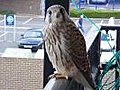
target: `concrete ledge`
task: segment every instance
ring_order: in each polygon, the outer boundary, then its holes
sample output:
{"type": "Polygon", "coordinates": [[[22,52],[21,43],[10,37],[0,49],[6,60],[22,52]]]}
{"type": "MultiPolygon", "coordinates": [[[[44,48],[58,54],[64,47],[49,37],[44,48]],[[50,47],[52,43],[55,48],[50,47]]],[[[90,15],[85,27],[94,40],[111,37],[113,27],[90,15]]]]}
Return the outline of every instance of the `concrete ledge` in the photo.
{"type": "Polygon", "coordinates": [[[33,57],[32,53],[30,49],[26,49],[14,48],[7,48],[4,53],[3,53],[1,57],[10,57],[23,58],[32,58],[33,57]]]}

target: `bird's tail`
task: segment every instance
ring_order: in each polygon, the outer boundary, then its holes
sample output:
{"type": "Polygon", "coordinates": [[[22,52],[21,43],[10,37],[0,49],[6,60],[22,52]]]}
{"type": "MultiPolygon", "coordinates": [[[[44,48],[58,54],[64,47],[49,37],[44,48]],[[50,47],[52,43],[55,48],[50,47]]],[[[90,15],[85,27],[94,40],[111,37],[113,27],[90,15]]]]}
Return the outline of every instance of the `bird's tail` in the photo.
{"type": "Polygon", "coordinates": [[[96,87],[94,80],[93,80],[91,75],[85,74],[87,75],[84,75],[80,72],[79,72],[75,74],[77,75],[73,78],[78,82],[78,83],[83,85],[85,88],[85,90],[96,90],[95,86],[96,87]],[[79,76],[79,77],[78,78],[78,76],[79,76]]]}

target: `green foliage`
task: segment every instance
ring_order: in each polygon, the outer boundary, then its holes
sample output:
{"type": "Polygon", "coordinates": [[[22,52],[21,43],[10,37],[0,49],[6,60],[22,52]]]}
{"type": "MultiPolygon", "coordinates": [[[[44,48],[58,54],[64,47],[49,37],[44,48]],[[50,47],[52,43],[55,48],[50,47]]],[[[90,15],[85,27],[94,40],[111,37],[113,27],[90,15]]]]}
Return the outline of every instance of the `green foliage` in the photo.
{"type": "Polygon", "coordinates": [[[0,14],[4,15],[7,14],[14,14],[16,13],[12,10],[1,10],[0,8],[0,14]]]}
{"type": "MultiPolygon", "coordinates": [[[[92,18],[110,18],[111,17],[120,18],[120,11],[118,10],[116,10],[112,11],[114,10],[104,9],[96,9],[98,10],[94,9],[90,9],[86,8],[87,9],[80,9],[82,13],[84,13],[87,17],[92,18]]],[[[70,16],[73,17],[79,17],[81,13],[80,12],[79,13],[77,9],[72,7],[71,9],[70,7],[70,16]]]]}

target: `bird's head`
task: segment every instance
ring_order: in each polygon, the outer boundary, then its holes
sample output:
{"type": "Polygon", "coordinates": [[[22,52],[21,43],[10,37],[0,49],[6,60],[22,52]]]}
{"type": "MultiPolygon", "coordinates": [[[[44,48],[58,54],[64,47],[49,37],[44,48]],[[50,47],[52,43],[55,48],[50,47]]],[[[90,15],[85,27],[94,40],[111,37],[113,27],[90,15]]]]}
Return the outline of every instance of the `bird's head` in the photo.
{"type": "Polygon", "coordinates": [[[48,23],[62,22],[63,22],[69,19],[68,16],[68,15],[64,7],[60,5],[53,5],[51,6],[47,9],[47,10],[45,18],[45,22],[48,23]]]}

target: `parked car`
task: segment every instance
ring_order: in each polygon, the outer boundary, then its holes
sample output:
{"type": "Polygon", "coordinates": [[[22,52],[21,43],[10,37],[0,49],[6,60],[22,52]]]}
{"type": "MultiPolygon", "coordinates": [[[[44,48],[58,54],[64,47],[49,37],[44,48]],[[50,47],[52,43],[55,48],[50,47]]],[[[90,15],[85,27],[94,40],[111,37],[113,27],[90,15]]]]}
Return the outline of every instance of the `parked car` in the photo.
{"type": "Polygon", "coordinates": [[[112,37],[111,33],[109,33],[107,34],[102,32],[101,35],[101,46],[100,44],[101,48],[101,51],[113,51],[111,50],[115,49],[115,44],[116,46],[115,42],[116,43],[115,39],[112,37]]]}
{"type": "Polygon", "coordinates": [[[18,42],[18,47],[21,48],[25,48],[30,49],[35,52],[39,49],[42,49],[44,45],[43,44],[44,42],[43,37],[43,33],[41,29],[31,29],[27,30],[23,35],[22,33],[21,37],[18,42]]]}

